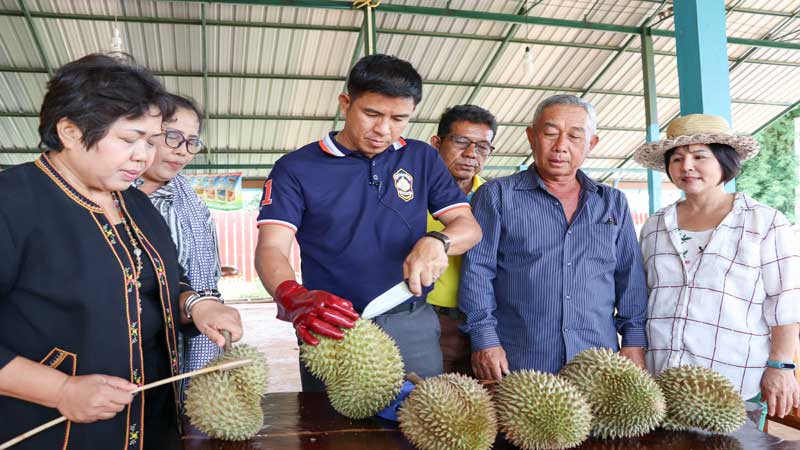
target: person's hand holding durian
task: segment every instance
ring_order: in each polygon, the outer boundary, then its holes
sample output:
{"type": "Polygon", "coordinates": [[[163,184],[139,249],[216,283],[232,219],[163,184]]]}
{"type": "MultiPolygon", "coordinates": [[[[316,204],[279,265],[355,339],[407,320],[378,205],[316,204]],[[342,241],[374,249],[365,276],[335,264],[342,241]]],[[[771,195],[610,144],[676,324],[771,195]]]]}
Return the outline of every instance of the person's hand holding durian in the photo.
{"type": "Polygon", "coordinates": [[[277,287],[274,295],[278,308],[277,319],[292,322],[300,337],[305,343],[314,346],[320,342],[310,331],[319,335],[339,340],[343,339],[344,333],[341,328],[353,328],[359,316],[350,302],[326,291],[316,290],[310,291],[293,280],[286,280],[277,287]]]}

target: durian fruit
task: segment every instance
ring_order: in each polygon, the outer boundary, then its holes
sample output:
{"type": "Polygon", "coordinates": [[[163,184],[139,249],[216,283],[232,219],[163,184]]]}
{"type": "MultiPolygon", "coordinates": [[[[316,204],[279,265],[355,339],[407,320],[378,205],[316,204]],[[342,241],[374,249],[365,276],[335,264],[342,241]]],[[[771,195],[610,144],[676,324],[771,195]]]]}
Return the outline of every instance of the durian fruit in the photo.
{"type": "Polygon", "coordinates": [[[581,393],[567,380],[556,375],[529,370],[522,370],[510,374],[499,382],[494,395],[500,428],[505,434],[508,441],[525,450],[540,449],[563,449],[577,446],[587,438],[591,429],[592,410],[581,393]]]}
{"type": "Polygon", "coordinates": [[[222,355],[218,356],[210,361],[206,366],[212,366],[225,363],[233,360],[246,359],[253,359],[251,364],[231,370],[230,374],[238,392],[254,399],[252,401],[260,403],[261,397],[267,392],[268,386],[268,367],[265,355],[256,348],[250,345],[242,344],[225,351],[222,355]]]}
{"type": "Polygon", "coordinates": [[[668,369],[659,374],[656,380],[664,394],[667,406],[667,414],[662,426],[667,429],[682,430],[689,428],[697,428],[716,433],[728,433],[734,431],[744,424],[746,417],[744,402],[732,383],[726,377],[711,369],[692,364],[668,369]]]}
{"type": "Polygon", "coordinates": [[[254,402],[250,396],[243,395],[234,372],[240,369],[234,369],[229,371],[214,372],[193,378],[186,392],[185,411],[193,426],[214,438],[226,440],[244,440],[256,435],[263,425],[263,414],[259,402],[254,402]]]}
{"type": "Polygon", "coordinates": [[[399,426],[406,438],[415,446],[421,450],[485,450],[491,448],[497,434],[497,425],[494,408],[489,394],[476,380],[460,374],[444,374],[434,377],[428,378],[417,384],[403,403],[398,413],[399,426]]]}
{"type": "Polygon", "coordinates": [[[358,320],[353,328],[344,330],[345,335],[342,341],[321,337],[318,346],[312,346],[305,344],[301,346],[301,357],[311,372],[325,382],[331,404],[335,410],[348,417],[356,419],[368,417],[373,415],[390,404],[400,391],[403,383],[404,367],[399,350],[391,337],[370,320],[358,320]]]}
{"type": "Polygon", "coordinates": [[[592,427],[592,435],[602,438],[616,438],[638,436],[648,433],[660,424],[665,414],[666,408],[663,394],[651,376],[628,359],[608,349],[594,348],[581,352],[562,368],[560,374],[575,385],[589,403],[593,414],[592,427]]]}

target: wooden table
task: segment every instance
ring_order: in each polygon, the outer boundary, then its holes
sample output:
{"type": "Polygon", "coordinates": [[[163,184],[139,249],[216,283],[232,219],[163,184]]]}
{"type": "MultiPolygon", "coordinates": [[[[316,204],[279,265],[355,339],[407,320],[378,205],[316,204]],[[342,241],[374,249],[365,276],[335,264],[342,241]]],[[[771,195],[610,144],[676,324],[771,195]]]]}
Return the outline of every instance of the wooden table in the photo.
{"type": "MultiPolygon", "coordinates": [[[[247,441],[239,442],[227,442],[210,439],[204,434],[194,429],[185,421],[186,434],[183,438],[184,450],[304,450],[308,449],[321,450],[414,450],[413,446],[407,441],[397,427],[396,423],[379,419],[351,420],[335,412],[330,406],[324,394],[312,393],[276,393],[266,395],[262,402],[265,419],[264,426],[256,436],[247,441]]],[[[800,450],[800,442],[784,442],[773,436],[760,432],[749,422],[733,435],[709,435],[691,432],[670,432],[659,430],[642,437],[620,440],[600,440],[590,439],[577,448],[599,450],[632,450],[649,449],[672,450],[708,449],[729,450],[800,450]]],[[[497,450],[516,449],[499,436],[493,448],[497,450]]]]}

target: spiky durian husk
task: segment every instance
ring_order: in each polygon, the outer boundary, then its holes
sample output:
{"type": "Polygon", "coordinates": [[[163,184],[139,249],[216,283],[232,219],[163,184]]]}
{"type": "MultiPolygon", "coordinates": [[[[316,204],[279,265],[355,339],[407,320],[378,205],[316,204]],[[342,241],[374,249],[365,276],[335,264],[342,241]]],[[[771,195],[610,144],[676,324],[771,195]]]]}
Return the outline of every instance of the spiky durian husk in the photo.
{"type": "Polygon", "coordinates": [[[228,362],[233,360],[244,359],[252,359],[253,363],[245,366],[230,370],[230,375],[235,385],[237,391],[249,397],[248,401],[260,403],[261,397],[267,392],[268,384],[268,367],[265,355],[256,348],[249,345],[243,344],[232,348],[221,355],[211,360],[206,366],[211,366],[228,362]]]}
{"type": "Polygon", "coordinates": [[[667,412],[663,427],[667,429],[678,430],[690,428],[698,428],[715,433],[728,433],[734,431],[744,424],[746,417],[744,402],[732,383],[726,377],[711,369],[699,366],[686,365],[668,369],[659,374],[656,380],[664,394],[667,406],[667,412]]]}
{"type": "Polygon", "coordinates": [[[494,395],[500,427],[510,442],[517,446],[527,450],[538,449],[563,449],[577,446],[587,438],[591,428],[592,415],[590,407],[580,392],[568,381],[555,375],[529,370],[523,370],[509,374],[498,385],[494,395]]]}
{"type": "Polygon", "coordinates": [[[604,438],[632,437],[648,433],[660,424],[666,412],[664,396],[653,378],[626,358],[608,349],[594,348],[581,352],[562,368],[560,374],[574,384],[591,406],[593,416],[592,427],[592,435],[604,438]]]}
{"type": "Polygon", "coordinates": [[[488,393],[476,380],[460,374],[444,374],[424,380],[411,391],[398,413],[401,430],[408,440],[421,450],[485,450],[491,447],[496,437],[497,425],[494,408],[488,393]]]}
{"type": "Polygon", "coordinates": [[[401,355],[392,338],[370,320],[358,320],[352,329],[346,329],[344,339],[336,340],[320,337],[320,343],[316,346],[303,345],[301,349],[304,361],[310,371],[323,380],[326,384],[331,405],[340,413],[351,418],[365,418],[373,415],[390,404],[402,388],[404,373],[404,367],[401,355]]]}
{"type": "Polygon", "coordinates": [[[244,440],[256,435],[263,425],[263,414],[259,403],[248,400],[248,396],[242,395],[231,371],[224,371],[211,373],[195,377],[186,392],[185,411],[192,425],[212,437],[225,440],[244,440]]]}

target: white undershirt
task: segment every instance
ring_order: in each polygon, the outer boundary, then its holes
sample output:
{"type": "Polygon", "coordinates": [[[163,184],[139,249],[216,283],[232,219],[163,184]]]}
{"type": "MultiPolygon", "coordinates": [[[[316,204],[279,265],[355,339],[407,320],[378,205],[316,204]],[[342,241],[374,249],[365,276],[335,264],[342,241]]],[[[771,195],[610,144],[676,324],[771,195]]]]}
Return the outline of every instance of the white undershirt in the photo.
{"type": "Polygon", "coordinates": [[[694,266],[699,259],[701,254],[708,244],[714,229],[699,231],[691,231],[679,229],[680,247],[680,253],[688,272],[691,272],[694,266]]]}

